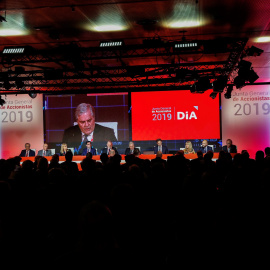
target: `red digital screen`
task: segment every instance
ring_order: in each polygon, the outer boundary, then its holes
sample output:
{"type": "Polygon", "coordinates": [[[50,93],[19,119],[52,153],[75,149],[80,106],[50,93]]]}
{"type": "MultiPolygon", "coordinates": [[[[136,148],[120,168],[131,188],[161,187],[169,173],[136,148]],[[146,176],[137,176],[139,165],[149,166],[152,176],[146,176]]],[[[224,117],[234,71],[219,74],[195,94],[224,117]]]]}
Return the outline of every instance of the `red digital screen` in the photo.
{"type": "Polygon", "coordinates": [[[220,139],[220,123],[219,100],[218,95],[215,99],[209,98],[210,90],[202,94],[195,94],[186,90],[184,91],[164,91],[142,92],[136,92],[131,94],[132,117],[132,140],[154,140],[158,138],[165,140],[201,139],[205,138],[210,139],[220,139]]]}

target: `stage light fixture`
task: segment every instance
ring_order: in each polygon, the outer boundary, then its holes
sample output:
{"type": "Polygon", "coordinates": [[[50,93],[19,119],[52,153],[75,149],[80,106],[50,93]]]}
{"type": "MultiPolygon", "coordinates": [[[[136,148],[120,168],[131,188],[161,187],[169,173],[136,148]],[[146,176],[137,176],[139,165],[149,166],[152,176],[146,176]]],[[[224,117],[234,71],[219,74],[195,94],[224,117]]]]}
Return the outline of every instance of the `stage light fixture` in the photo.
{"type": "Polygon", "coordinates": [[[255,71],[251,68],[251,70],[249,72],[248,76],[248,80],[250,83],[254,83],[259,77],[255,71]]]}
{"type": "Polygon", "coordinates": [[[2,99],[1,95],[0,98],[0,106],[2,106],[7,102],[3,99],[2,99]]]}
{"type": "Polygon", "coordinates": [[[215,92],[213,91],[210,95],[211,98],[214,99],[215,99],[218,93],[219,92],[215,92]]]}
{"type": "Polygon", "coordinates": [[[212,86],[208,77],[202,77],[198,79],[198,81],[193,84],[190,91],[192,92],[190,93],[203,93],[207,90],[211,88],[212,88],[212,86]]]}
{"type": "Polygon", "coordinates": [[[249,56],[259,56],[265,51],[254,46],[252,46],[247,50],[246,55],[249,56]]]}
{"type": "Polygon", "coordinates": [[[238,71],[238,75],[235,79],[234,82],[237,88],[240,88],[244,86],[246,81],[249,81],[250,83],[254,83],[259,77],[252,67],[251,68],[252,63],[244,60],[241,60],[238,65],[239,70],[238,71]]]}
{"type": "Polygon", "coordinates": [[[36,98],[37,94],[38,93],[31,92],[28,94],[32,99],[36,98]]]}
{"type": "Polygon", "coordinates": [[[226,90],[226,94],[225,92],[224,96],[226,99],[230,99],[231,97],[231,93],[233,90],[233,85],[228,85],[227,89],[226,90]]]}
{"type": "Polygon", "coordinates": [[[245,79],[243,77],[239,76],[238,76],[237,77],[236,76],[234,80],[234,84],[238,90],[239,89],[240,89],[245,86],[245,79]]]}
{"type": "Polygon", "coordinates": [[[216,79],[217,80],[213,82],[213,91],[216,92],[223,92],[223,91],[227,84],[227,76],[220,76],[216,79]]]}

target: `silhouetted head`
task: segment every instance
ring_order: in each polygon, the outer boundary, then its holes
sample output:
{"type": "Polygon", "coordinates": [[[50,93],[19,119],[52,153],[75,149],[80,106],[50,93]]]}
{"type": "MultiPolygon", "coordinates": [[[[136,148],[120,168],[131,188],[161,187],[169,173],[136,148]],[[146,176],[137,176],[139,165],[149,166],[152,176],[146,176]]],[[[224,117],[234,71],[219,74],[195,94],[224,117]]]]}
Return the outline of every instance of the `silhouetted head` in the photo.
{"type": "Polygon", "coordinates": [[[67,151],[67,153],[65,155],[65,160],[69,162],[71,162],[73,158],[73,153],[71,151],[67,151]]]}

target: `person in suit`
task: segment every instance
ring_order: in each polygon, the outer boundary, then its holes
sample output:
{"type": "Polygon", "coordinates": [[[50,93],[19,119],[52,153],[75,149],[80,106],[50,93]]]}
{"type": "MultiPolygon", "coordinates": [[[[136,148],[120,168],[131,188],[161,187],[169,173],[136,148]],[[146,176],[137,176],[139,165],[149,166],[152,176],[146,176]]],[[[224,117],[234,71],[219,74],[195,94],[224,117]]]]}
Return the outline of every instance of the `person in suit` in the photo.
{"type": "Polygon", "coordinates": [[[237,149],[236,145],[234,145],[233,146],[232,141],[231,139],[227,139],[226,141],[226,145],[222,147],[222,150],[227,153],[237,153],[237,149]]]}
{"type": "Polygon", "coordinates": [[[40,156],[52,156],[51,151],[52,150],[48,150],[48,145],[49,144],[45,143],[44,142],[43,149],[38,151],[37,155],[40,156]]]}
{"type": "Polygon", "coordinates": [[[99,141],[117,141],[114,132],[112,128],[105,127],[95,123],[95,111],[94,107],[90,104],[84,103],[80,103],[77,107],[75,111],[75,117],[77,125],[69,127],[70,128],[65,129],[62,142],[63,141],[70,145],[72,147],[74,147],[75,152],[80,153],[82,152],[82,148],[84,144],[88,141],[94,142],[99,141]]]}
{"type": "Polygon", "coordinates": [[[128,155],[133,154],[135,149],[139,149],[137,148],[135,148],[134,142],[130,141],[132,142],[129,142],[129,146],[130,147],[126,148],[125,153],[125,155],[128,155]]]}
{"type": "Polygon", "coordinates": [[[83,149],[82,154],[84,156],[86,156],[89,152],[93,154],[91,155],[97,155],[96,150],[96,149],[92,147],[92,145],[90,141],[87,141],[86,144],[86,148],[83,149]]]}
{"type": "Polygon", "coordinates": [[[34,157],[35,155],[35,151],[31,150],[30,147],[30,143],[25,143],[25,149],[21,151],[21,152],[19,156],[22,157],[34,157]]]}
{"type": "Polygon", "coordinates": [[[118,152],[116,148],[112,146],[114,145],[113,144],[112,141],[108,140],[107,143],[107,147],[106,147],[101,150],[101,154],[104,153],[106,153],[108,155],[110,154],[110,150],[113,149],[115,152],[115,154],[118,154],[118,152]]]}
{"type": "Polygon", "coordinates": [[[162,144],[162,140],[161,139],[157,139],[156,141],[157,145],[155,146],[154,147],[154,154],[157,154],[158,151],[161,151],[163,155],[164,154],[168,154],[169,152],[167,146],[166,146],[162,144]]]}
{"type": "Polygon", "coordinates": [[[202,153],[207,153],[209,151],[213,151],[213,148],[210,146],[208,146],[208,141],[207,140],[203,140],[202,143],[201,148],[200,146],[199,151],[202,151],[202,153]]]}
{"type": "Polygon", "coordinates": [[[65,156],[66,153],[70,151],[71,152],[70,148],[69,150],[67,144],[68,143],[62,143],[61,145],[60,152],[60,156],[65,156]]]}
{"type": "Polygon", "coordinates": [[[162,159],[162,152],[160,151],[158,151],[156,155],[156,158],[152,159],[151,162],[152,166],[158,164],[162,165],[162,166],[166,167],[166,162],[167,164],[166,160],[162,159]]]}

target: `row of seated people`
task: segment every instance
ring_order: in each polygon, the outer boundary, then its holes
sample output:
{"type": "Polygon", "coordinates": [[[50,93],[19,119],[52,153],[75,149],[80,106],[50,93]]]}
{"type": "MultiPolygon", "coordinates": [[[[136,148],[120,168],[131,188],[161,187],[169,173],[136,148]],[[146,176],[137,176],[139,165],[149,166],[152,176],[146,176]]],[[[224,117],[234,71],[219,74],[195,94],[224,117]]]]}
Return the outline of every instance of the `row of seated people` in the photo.
{"type": "MultiPolygon", "coordinates": [[[[153,149],[155,155],[158,151],[164,154],[170,154],[167,146],[162,144],[161,138],[156,140],[157,145],[153,149]]],[[[222,147],[222,150],[229,153],[237,153],[237,147],[232,144],[232,139],[227,139],[226,145],[222,147]]],[[[87,140],[86,146],[83,150],[81,155],[86,157],[86,154],[90,152],[94,155],[97,155],[97,150],[93,147],[91,142],[87,140]]],[[[30,143],[25,143],[25,149],[21,151],[19,156],[26,157],[35,156],[35,151],[30,149],[30,143]]],[[[107,146],[101,150],[101,154],[104,153],[110,154],[110,151],[114,151],[116,155],[119,154],[117,150],[113,145],[112,141],[107,141],[107,146]]],[[[38,151],[37,156],[52,156],[51,150],[48,148],[48,144],[44,142],[43,149],[38,151]]],[[[206,153],[209,151],[214,151],[213,147],[208,145],[208,140],[203,140],[199,151],[206,153]]],[[[185,154],[195,154],[195,151],[192,145],[191,141],[187,141],[183,150],[185,154]]],[[[124,155],[133,154],[135,150],[140,152],[140,149],[136,148],[134,142],[129,142],[129,147],[125,151],[124,155]]],[[[59,155],[64,156],[69,149],[67,143],[62,143],[59,155]]]]}

